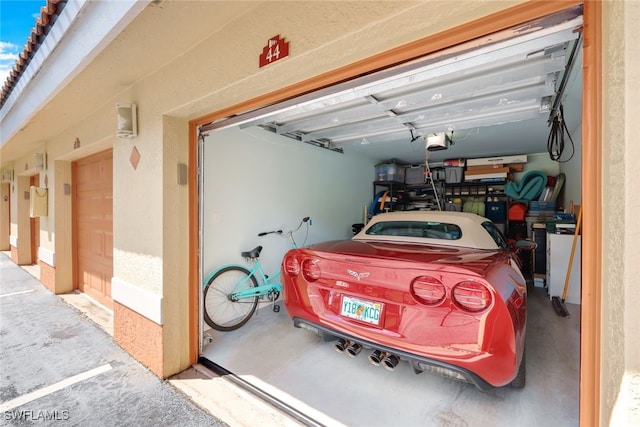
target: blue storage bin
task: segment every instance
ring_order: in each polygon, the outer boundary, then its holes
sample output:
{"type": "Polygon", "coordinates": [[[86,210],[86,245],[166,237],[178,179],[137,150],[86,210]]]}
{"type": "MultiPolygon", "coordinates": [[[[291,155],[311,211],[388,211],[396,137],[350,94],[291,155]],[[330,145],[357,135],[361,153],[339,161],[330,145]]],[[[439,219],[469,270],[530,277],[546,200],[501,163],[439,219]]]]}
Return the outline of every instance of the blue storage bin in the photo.
{"type": "Polygon", "coordinates": [[[557,201],[530,201],[528,207],[530,212],[556,212],[557,201]]]}
{"type": "Polygon", "coordinates": [[[485,216],[489,219],[497,221],[501,221],[506,220],[507,216],[507,203],[504,201],[497,201],[492,202],[486,202],[485,216]]]}

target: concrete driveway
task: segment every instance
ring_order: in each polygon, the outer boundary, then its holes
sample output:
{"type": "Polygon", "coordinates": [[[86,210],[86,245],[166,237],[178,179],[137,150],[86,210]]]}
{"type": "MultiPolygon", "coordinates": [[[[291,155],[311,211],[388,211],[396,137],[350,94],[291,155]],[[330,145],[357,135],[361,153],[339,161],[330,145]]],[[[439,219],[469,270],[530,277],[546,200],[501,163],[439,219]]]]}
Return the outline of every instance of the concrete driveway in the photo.
{"type": "Polygon", "coordinates": [[[198,407],[188,398],[166,381],[162,381],[115,344],[110,336],[81,313],[47,290],[32,276],[16,265],[5,254],[0,254],[0,425],[8,425],[139,426],[222,426],[227,425],[198,407]]]}

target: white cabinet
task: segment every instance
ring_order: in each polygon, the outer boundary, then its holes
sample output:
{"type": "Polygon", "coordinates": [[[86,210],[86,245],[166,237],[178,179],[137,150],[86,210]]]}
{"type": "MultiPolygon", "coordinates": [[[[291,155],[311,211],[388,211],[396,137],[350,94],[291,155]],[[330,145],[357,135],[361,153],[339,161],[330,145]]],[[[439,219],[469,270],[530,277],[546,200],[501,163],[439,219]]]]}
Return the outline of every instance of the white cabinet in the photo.
{"type": "MultiPolygon", "coordinates": [[[[566,234],[557,234],[547,233],[547,262],[546,281],[548,289],[549,297],[557,296],[562,298],[566,276],[572,248],[574,236],[566,234]]],[[[576,246],[567,294],[565,302],[575,304],[580,304],[581,298],[581,236],[578,236],[576,246]]]]}

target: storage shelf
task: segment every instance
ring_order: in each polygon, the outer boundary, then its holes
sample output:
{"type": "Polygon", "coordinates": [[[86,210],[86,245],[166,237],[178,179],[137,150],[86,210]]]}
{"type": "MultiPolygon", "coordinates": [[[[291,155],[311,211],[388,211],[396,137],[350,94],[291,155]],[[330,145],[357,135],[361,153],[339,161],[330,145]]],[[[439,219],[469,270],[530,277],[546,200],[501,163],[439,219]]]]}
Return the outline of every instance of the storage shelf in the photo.
{"type": "MultiPolygon", "coordinates": [[[[406,192],[406,185],[404,182],[392,181],[373,181],[373,189],[374,203],[379,203],[375,197],[380,191],[389,191],[389,200],[384,202],[384,211],[393,211],[402,208],[403,211],[408,204],[408,196],[406,192]],[[396,201],[393,201],[395,197],[396,201]]],[[[376,208],[377,213],[381,212],[380,208],[376,208]]]]}
{"type": "Polygon", "coordinates": [[[498,186],[505,185],[509,181],[505,180],[502,180],[498,181],[485,182],[481,181],[464,181],[457,183],[446,183],[447,186],[462,186],[466,185],[481,186],[498,186]]]}

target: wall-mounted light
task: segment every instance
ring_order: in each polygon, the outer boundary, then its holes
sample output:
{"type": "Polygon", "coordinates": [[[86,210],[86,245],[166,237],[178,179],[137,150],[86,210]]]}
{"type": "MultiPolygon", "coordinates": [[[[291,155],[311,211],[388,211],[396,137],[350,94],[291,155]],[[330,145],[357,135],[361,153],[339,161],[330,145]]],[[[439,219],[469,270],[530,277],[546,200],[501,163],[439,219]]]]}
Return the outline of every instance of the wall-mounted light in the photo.
{"type": "Polygon", "coordinates": [[[47,165],[46,162],[46,153],[34,153],[34,165],[37,170],[41,171],[45,170],[47,165]]]}
{"type": "Polygon", "coordinates": [[[13,169],[4,169],[2,172],[2,181],[5,182],[12,182],[14,178],[14,173],[13,169]]]}
{"type": "Polygon", "coordinates": [[[116,104],[117,118],[117,136],[123,138],[132,138],[137,136],[137,109],[135,104],[116,104]]]}

